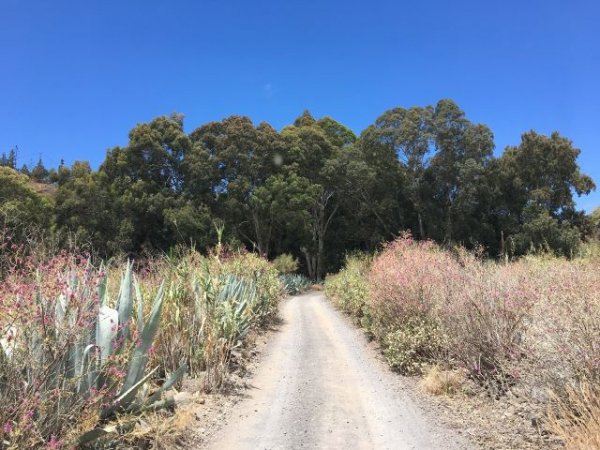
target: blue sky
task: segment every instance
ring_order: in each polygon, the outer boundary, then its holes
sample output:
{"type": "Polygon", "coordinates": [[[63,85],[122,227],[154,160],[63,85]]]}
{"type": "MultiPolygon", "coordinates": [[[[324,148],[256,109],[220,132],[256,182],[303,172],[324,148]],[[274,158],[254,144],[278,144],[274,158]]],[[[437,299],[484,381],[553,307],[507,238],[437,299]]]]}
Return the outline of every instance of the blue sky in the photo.
{"type": "MultiPolygon", "coordinates": [[[[595,1],[394,1],[310,0],[260,1],[46,0],[0,0],[0,152],[19,145],[21,163],[36,162],[40,153],[49,167],[83,158],[98,166],[109,147],[126,144],[128,131],[138,123],[172,112],[184,112],[188,132],[205,122],[235,114],[248,115],[256,122],[267,121],[279,129],[308,108],[317,116],[330,115],[359,133],[389,107],[431,104],[442,98],[453,98],[473,121],[486,123],[495,132],[497,151],[519,143],[522,132],[532,129],[545,134],[557,129],[581,148],[580,166],[600,184],[600,4],[595,1]]],[[[578,201],[579,206],[588,210],[600,205],[600,191],[578,201]]]]}

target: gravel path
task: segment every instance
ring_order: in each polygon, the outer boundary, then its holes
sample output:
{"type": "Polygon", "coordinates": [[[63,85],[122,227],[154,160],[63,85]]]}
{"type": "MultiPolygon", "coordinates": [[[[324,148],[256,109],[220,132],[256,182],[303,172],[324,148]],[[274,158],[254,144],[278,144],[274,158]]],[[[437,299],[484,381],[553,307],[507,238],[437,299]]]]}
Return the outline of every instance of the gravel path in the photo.
{"type": "Polygon", "coordinates": [[[322,293],[313,292],[301,296],[293,297],[282,304],[281,313],[284,322],[279,332],[274,335],[248,391],[248,397],[234,408],[228,421],[209,443],[208,448],[229,450],[242,449],[465,449],[474,448],[454,432],[429,419],[411,399],[400,377],[390,372],[369,346],[364,336],[327,302],[322,293]]]}

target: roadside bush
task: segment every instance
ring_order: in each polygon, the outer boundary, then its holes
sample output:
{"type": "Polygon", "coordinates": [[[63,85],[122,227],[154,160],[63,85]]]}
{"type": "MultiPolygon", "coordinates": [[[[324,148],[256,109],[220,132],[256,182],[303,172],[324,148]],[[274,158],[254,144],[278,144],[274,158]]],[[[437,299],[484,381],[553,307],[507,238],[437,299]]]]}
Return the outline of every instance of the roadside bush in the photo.
{"type": "MultiPolygon", "coordinates": [[[[241,252],[227,252],[222,249],[206,257],[192,250],[166,262],[157,262],[151,273],[167,275],[167,285],[165,309],[166,323],[161,329],[155,358],[166,373],[182,363],[188,364],[190,375],[204,375],[204,389],[209,390],[220,387],[225,377],[231,350],[239,346],[250,330],[266,323],[272,318],[283,292],[277,272],[271,263],[253,253],[241,252]]],[[[148,274],[145,281],[151,283],[152,275],[148,274]]]]}
{"type": "Polygon", "coordinates": [[[447,300],[440,305],[439,319],[447,344],[447,355],[452,362],[458,363],[472,375],[490,387],[504,389],[506,384],[517,375],[519,362],[527,355],[525,336],[526,329],[531,317],[530,312],[540,295],[539,290],[530,281],[533,274],[524,262],[503,266],[481,261],[472,256],[466,255],[461,260],[461,272],[459,277],[446,280],[447,284],[444,288],[448,294],[447,300]]]}
{"type": "MultiPolygon", "coordinates": [[[[420,374],[428,365],[445,367],[449,373],[464,374],[477,381],[497,398],[509,390],[518,397],[526,399],[534,411],[548,410],[550,429],[563,438],[569,448],[599,448],[598,401],[600,394],[600,264],[595,244],[589,244],[579,258],[566,260],[548,253],[531,255],[505,265],[483,260],[476,254],[459,249],[447,251],[430,242],[416,242],[406,235],[387,246],[374,260],[369,270],[349,258],[344,269],[326,280],[326,294],[341,309],[357,317],[364,317],[367,310],[371,331],[380,343],[384,354],[391,367],[405,374],[420,374]]],[[[436,392],[443,383],[437,372],[427,376],[436,392]]]]}
{"type": "Polygon", "coordinates": [[[297,258],[290,254],[285,253],[278,256],[274,259],[272,263],[274,268],[282,274],[289,274],[293,273],[297,271],[299,266],[299,263],[297,258]]]}
{"type": "Polygon", "coordinates": [[[383,345],[384,351],[392,367],[405,374],[417,374],[425,364],[436,359],[443,350],[443,337],[437,313],[440,305],[446,301],[448,280],[461,281],[459,263],[450,253],[442,251],[432,242],[415,242],[407,235],[386,246],[384,250],[374,261],[369,276],[370,303],[373,319],[373,333],[383,345]]]}
{"type": "Polygon", "coordinates": [[[434,360],[439,353],[443,346],[441,335],[436,325],[423,318],[414,317],[404,322],[400,328],[388,332],[383,335],[383,346],[386,359],[391,368],[407,375],[413,375],[422,373],[427,364],[434,360]]]}
{"type": "Polygon", "coordinates": [[[534,318],[529,327],[528,339],[534,351],[533,358],[537,367],[538,377],[544,380],[544,384],[559,393],[571,382],[585,382],[595,386],[600,386],[600,277],[600,262],[593,260],[581,260],[573,262],[558,260],[552,262],[533,260],[529,263],[538,267],[538,276],[531,282],[538,284],[541,292],[541,300],[534,311],[534,318]]]}
{"type": "Polygon", "coordinates": [[[347,257],[344,268],[337,274],[328,276],[325,282],[325,293],[340,309],[349,314],[365,329],[370,333],[372,322],[369,307],[369,286],[367,278],[371,265],[372,257],[365,255],[347,257]]]}
{"type": "Polygon", "coordinates": [[[413,241],[408,235],[389,244],[385,249],[374,261],[369,275],[370,301],[375,323],[375,334],[379,337],[390,329],[397,329],[414,319],[423,319],[433,323],[437,322],[436,311],[438,306],[446,301],[448,280],[457,280],[460,285],[461,279],[460,265],[450,253],[442,251],[437,245],[430,241],[419,242],[413,241]]]}
{"type": "Polygon", "coordinates": [[[158,289],[148,315],[143,312],[144,299],[132,274],[132,267],[129,263],[123,271],[117,297],[113,297],[107,288],[107,277],[103,268],[95,269],[86,258],[65,257],[52,258],[46,265],[33,267],[28,271],[13,274],[2,286],[1,300],[3,312],[0,325],[3,334],[0,351],[0,395],[3,405],[0,415],[2,446],[19,448],[71,446],[91,442],[103,436],[103,429],[94,427],[117,416],[140,412],[147,408],[161,408],[163,389],[167,389],[183,375],[185,367],[178,368],[151,396],[143,389],[153,378],[156,368],[147,369],[149,355],[160,323],[163,295],[162,289],[158,289]],[[133,295],[134,287],[138,293],[134,301],[133,295]]]}
{"type": "Polygon", "coordinates": [[[258,324],[264,324],[270,320],[277,311],[277,307],[283,293],[283,287],[279,279],[279,273],[270,262],[254,253],[240,251],[223,259],[222,263],[211,266],[211,274],[216,268],[220,274],[230,274],[248,282],[252,282],[255,284],[258,297],[258,301],[253,307],[253,313],[258,324]]]}

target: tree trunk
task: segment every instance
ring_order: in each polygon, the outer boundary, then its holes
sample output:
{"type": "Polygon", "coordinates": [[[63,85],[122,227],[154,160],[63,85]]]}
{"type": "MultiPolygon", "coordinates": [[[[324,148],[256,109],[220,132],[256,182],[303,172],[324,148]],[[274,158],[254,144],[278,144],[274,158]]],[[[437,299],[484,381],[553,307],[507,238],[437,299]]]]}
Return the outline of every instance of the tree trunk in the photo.
{"type": "Polygon", "coordinates": [[[323,239],[319,239],[318,245],[317,262],[317,267],[316,274],[318,283],[322,280],[323,276],[323,262],[324,244],[323,239]]]}
{"type": "Polygon", "coordinates": [[[421,211],[416,214],[418,215],[419,233],[419,238],[422,240],[426,239],[425,238],[424,228],[423,223],[421,211]]]}
{"type": "Polygon", "coordinates": [[[310,279],[314,280],[316,279],[316,275],[315,270],[316,262],[314,256],[310,254],[310,252],[304,247],[302,247],[301,250],[305,256],[307,267],[308,274],[310,279]]]}

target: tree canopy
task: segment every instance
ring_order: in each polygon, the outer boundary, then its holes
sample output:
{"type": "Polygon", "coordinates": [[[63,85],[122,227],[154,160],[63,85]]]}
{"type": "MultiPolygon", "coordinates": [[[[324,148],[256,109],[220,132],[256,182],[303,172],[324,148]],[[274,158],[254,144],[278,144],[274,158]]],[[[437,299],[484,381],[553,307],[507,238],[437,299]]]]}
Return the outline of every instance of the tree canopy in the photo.
{"type": "Polygon", "coordinates": [[[316,118],[307,110],[280,132],[267,123],[254,124],[249,117],[233,116],[201,126],[186,134],[183,115],[173,113],[136,126],[130,133],[128,146],[111,148],[97,171],[84,161],[48,170],[40,160],[31,170],[25,167],[18,174],[15,150],[4,153],[0,159],[0,208],[6,225],[24,221],[63,235],[74,235],[102,257],[123,253],[136,255],[146,251],[167,251],[175,245],[184,244],[205,248],[215,245],[222,225],[225,243],[244,247],[270,257],[289,252],[302,260],[302,270],[317,280],[338,267],[347,252],[373,249],[407,229],[418,239],[432,239],[444,244],[484,248],[490,257],[524,254],[533,248],[544,248],[569,257],[583,240],[598,233],[597,213],[590,217],[575,208],[574,195],[584,195],[596,188],[592,180],[581,171],[576,161],[581,151],[556,131],[547,137],[532,130],[523,134],[520,144],[506,148],[499,157],[494,157],[494,134],[486,125],[472,122],[454,101],[445,99],[434,105],[394,108],[384,112],[358,136],[332,117],[316,118]],[[57,187],[52,202],[37,193],[31,183],[47,183],[57,187]]]}

